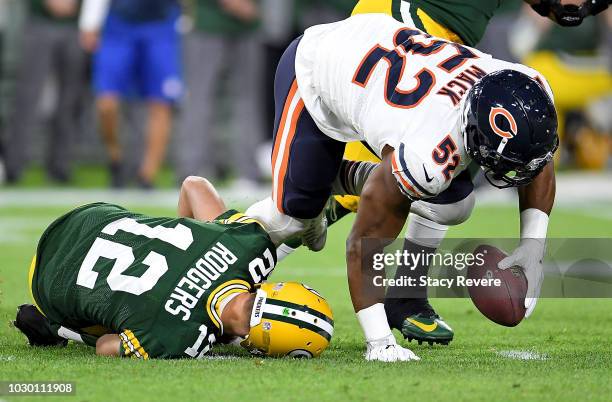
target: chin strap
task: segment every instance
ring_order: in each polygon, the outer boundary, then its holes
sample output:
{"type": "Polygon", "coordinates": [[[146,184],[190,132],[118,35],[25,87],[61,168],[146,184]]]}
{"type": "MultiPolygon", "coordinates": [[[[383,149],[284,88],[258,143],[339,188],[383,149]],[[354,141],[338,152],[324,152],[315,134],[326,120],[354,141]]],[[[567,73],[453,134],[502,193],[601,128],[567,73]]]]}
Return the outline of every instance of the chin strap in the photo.
{"type": "Polygon", "coordinates": [[[611,1],[612,0],[587,0],[579,6],[571,4],[564,5],[558,0],[540,0],[540,2],[531,6],[539,15],[546,17],[553,16],[555,21],[560,25],[565,27],[572,26],[577,26],[581,24],[583,19],[589,16],[593,16],[607,9],[611,1]]]}

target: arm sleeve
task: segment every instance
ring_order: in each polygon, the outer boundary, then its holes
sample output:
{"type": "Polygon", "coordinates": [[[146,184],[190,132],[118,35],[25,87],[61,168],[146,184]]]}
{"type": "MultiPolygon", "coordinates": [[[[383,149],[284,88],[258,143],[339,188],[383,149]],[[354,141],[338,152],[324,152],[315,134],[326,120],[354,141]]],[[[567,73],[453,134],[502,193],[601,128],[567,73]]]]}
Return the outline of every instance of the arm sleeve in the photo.
{"type": "Polygon", "coordinates": [[[147,336],[147,332],[135,330],[126,329],[119,334],[121,342],[120,353],[120,357],[129,357],[146,360],[150,358],[167,357],[163,355],[163,349],[151,336],[147,336]]]}
{"type": "Polygon", "coordinates": [[[431,163],[423,160],[419,153],[408,148],[404,143],[400,143],[399,147],[394,150],[392,157],[392,172],[402,193],[412,200],[426,199],[436,196],[449,186],[439,169],[431,169],[431,163]]]}
{"type": "Polygon", "coordinates": [[[76,331],[65,327],[59,324],[51,323],[50,326],[54,332],[56,332],[59,337],[88,345],[88,346],[95,347],[99,336],[94,335],[86,333],[82,330],[76,331]]]}
{"type": "Polygon", "coordinates": [[[79,20],[79,27],[81,31],[99,31],[101,28],[107,16],[110,5],[110,0],[84,0],[81,10],[79,20]]]}

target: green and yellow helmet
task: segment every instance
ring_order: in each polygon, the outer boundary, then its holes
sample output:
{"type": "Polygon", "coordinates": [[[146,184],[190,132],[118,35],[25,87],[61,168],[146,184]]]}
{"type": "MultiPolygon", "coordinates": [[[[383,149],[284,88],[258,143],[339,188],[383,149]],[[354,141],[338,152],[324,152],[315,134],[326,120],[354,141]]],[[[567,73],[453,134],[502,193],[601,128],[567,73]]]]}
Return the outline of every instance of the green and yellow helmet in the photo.
{"type": "Polygon", "coordinates": [[[319,356],[328,346],[333,334],[333,315],[330,307],[326,300],[317,292],[306,285],[293,282],[281,282],[277,283],[265,283],[258,289],[255,299],[250,321],[251,328],[248,337],[240,344],[253,353],[273,357],[281,357],[286,356],[310,358],[319,356]]]}

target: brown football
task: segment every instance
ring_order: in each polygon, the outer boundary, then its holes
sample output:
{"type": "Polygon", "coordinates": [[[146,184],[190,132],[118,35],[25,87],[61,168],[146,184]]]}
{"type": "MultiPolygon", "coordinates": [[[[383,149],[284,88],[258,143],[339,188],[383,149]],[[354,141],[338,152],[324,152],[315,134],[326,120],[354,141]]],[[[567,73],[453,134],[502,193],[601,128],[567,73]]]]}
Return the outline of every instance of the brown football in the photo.
{"type": "Polygon", "coordinates": [[[468,266],[467,278],[475,281],[468,284],[468,292],[474,304],[482,314],[494,322],[501,325],[511,327],[518,325],[524,317],[526,311],[524,304],[527,288],[527,281],[522,269],[515,267],[504,270],[497,268],[498,262],[507,256],[504,252],[494,246],[486,245],[479,245],[474,252],[475,256],[481,255],[483,259],[476,258],[474,263],[468,266]],[[486,282],[482,279],[499,279],[497,287],[492,281],[486,282]]]}

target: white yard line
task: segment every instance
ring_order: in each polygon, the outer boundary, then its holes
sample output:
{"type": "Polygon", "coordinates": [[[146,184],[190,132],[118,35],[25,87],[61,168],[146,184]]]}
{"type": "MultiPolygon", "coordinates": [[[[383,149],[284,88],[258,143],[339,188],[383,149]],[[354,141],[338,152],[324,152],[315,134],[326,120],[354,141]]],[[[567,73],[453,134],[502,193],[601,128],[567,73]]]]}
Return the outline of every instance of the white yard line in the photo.
{"type": "Polygon", "coordinates": [[[495,352],[499,355],[506,358],[517,360],[548,360],[549,358],[547,355],[532,351],[510,350],[502,351],[495,352]]]}
{"type": "MultiPolygon", "coordinates": [[[[146,191],[134,190],[126,190],[118,191],[99,189],[22,189],[0,188],[0,207],[27,207],[72,206],[91,202],[104,201],[121,205],[132,206],[175,208],[178,198],[178,189],[146,191]]],[[[590,207],[594,204],[612,204],[612,174],[606,173],[562,173],[557,176],[557,193],[556,206],[580,208],[590,207]]],[[[219,192],[228,205],[245,207],[272,194],[270,186],[262,186],[255,189],[251,188],[247,190],[234,187],[222,188],[219,192]]],[[[516,205],[516,193],[513,189],[501,190],[485,185],[477,189],[477,205],[516,205]]]]}
{"type": "Polygon", "coordinates": [[[42,231],[55,218],[49,217],[42,218],[36,217],[2,217],[0,220],[0,245],[31,243],[34,237],[32,235],[32,231],[42,231]]]}
{"type": "MultiPolygon", "coordinates": [[[[122,205],[175,208],[178,201],[178,190],[158,190],[150,191],[128,190],[118,191],[94,189],[46,189],[0,189],[0,207],[41,207],[81,205],[87,203],[102,201],[122,205]]],[[[242,191],[238,189],[228,189],[219,191],[228,205],[247,205],[264,198],[270,194],[270,188],[242,191]]]]}

